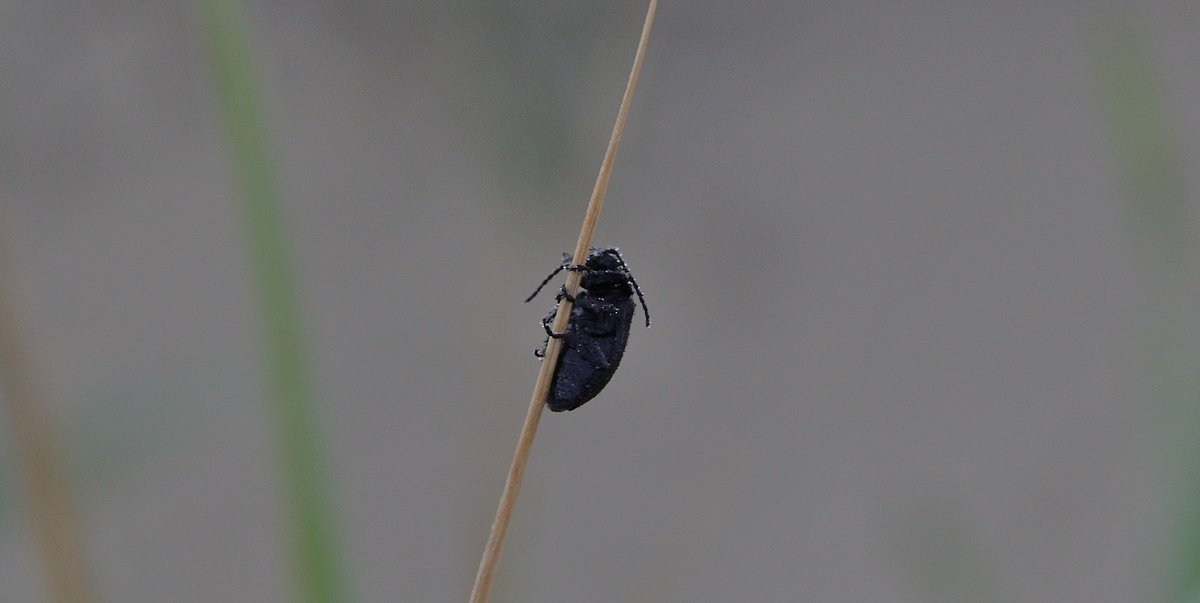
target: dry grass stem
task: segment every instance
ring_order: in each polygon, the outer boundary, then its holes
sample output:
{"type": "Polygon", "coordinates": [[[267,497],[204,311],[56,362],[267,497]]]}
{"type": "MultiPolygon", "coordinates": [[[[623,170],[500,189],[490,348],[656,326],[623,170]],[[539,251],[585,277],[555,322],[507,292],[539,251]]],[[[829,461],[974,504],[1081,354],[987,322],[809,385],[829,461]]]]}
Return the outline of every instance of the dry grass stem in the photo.
{"type": "MultiPolygon", "coordinates": [[[[14,447],[22,467],[28,492],[28,505],[37,538],[41,564],[46,575],[50,600],[59,603],[83,603],[94,600],[90,571],[85,559],[79,521],[71,495],[68,478],[52,415],[43,396],[44,382],[30,351],[29,338],[24,329],[26,324],[18,299],[11,262],[4,240],[0,240],[0,376],[3,382],[3,398],[8,407],[14,447]]],[[[11,231],[11,226],[0,220],[3,230],[11,231]]]]}
{"type": "MultiPolygon", "coordinates": [[[[562,340],[550,338],[534,389],[529,406],[481,561],[469,603],[487,603],[511,518],[520,490],[536,432],[562,345],[562,340]]],[[[583,264],[587,257],[596,223],[603,205],[616,154],[627,119],[633,95],[644,59],[649,36],[657,7],[657,0],[650,0],[633,65],[607,149],[586,212],[573,256],[572,264],[583,264]]],[[[554,332],[565,332],[571,314],[569,301],[563,298],[553,326],[554,332]]],[[[566,289],[573,295],[577,294],[582,273],[570,270],[567,274],[566,289]]]]}

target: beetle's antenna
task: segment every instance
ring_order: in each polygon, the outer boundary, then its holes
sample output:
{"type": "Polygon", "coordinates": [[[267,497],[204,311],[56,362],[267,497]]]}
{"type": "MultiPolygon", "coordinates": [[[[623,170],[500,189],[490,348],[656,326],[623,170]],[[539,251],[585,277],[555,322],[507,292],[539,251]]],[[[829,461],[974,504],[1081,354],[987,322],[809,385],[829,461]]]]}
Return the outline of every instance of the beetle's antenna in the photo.
{"type": "Polygon", "coordinates": [[[564,252],[562,264],[551,273],[524,302],[527,303],[533,299],[551,279],[562,270],[575,271],[582,271],[586,269],[586,266],[575,266],[571,265],[571,254],[564,252]]]}
{"type": "Polygon", "coordinates": [[[609,249],[616,257],[619,263],[623,269],[626,276],[637,294],[645,315],[646,321],[646,327],[650,327],[650,319],[648,313],[648,309],[645,302],[643,293],[631,273],[626,263],[616,247],[609,249]]]}
{"type": "Polygon", "coordinates": [[[651,322],[648,313],[648,309],[645,302],[643,293],[631,274],[629,276],[629,280],[638,296],[645,316],[646,321],[645,326],[649,327],[651,322]]]}
{"type": "Polygon", "coordinates": [[[560,272],[567,266],[561,265],[549,274],[527,299],[524,300],[525,304],[529,302],[560,272]]]}

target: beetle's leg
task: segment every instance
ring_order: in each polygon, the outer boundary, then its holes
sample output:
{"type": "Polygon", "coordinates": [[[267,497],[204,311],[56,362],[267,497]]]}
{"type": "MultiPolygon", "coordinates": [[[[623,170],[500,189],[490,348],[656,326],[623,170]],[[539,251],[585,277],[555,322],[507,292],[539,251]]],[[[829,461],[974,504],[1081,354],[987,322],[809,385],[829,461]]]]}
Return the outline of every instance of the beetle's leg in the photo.
{"type": "Polygon", "coordinates": [[[586,269],[586,265],[576,265],[570,264],[573,258],[570,253],[564,252],[562,255],[562,260],[560,268],[562,270],[566,270],[570,272],[578,272],[586,269]]]}
{"type": "Polygon", "coordinates": [[[582,272],[591,270],[586,265],[586,260],[584,264],[577,264],[573,265],[571,264],[572,256],[568,253],[564,253],[563,256],[562,269],[572,272],[582,272]]]}
{"type": "MultiPolygon", "coordinates": [[[[534,352],[535,357],[540,359],[544,357],[549,344],[550,339],[546,338],[542,343],[540,347],[535,349],[534,352]]],[[[543,324],[548,321],[556,314],[556,310],[551,312],[550,316],[543,320],[543,324]]]]}
{"type": "Polygon", "coordinates": [[[551,327],[551,321],[554,317],[553,314],[542,319],[541,323],[545,331],[550,338],[557,339],[562,339],[566,337],[567,333],[554,333],[551,327]]]}
{"type": "Polygon", "coordinates": [[[569,294],[564,284],[563,286],[560,287],[560,291],[556,297],[556,301],[560,301],[564,299],[572,303],[575,303],[577,298],[569,294]]]}

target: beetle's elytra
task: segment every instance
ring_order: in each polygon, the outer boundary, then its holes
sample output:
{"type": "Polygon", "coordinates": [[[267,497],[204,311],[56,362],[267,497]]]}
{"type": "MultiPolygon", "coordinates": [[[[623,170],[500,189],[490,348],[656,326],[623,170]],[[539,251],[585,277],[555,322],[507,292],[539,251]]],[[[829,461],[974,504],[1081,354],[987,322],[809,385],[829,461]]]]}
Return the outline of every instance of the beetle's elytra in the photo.
{"type": "Polygon", "coordinates": [[[564,254],[563,263],[549,275],[525,301],[531,301],[552,278],[563,270],[582,272],[580,292],[572,299],[563,286],[555,301],[566,298],[573,303],[569,322],[565,333],[553,333],[551,325],[558,310],[557,306],[542,322],[548,338],[534,355],[542,358],[550,338],[563,339],[563,346],[551,384],[547,404],[551,411],[557,412],[574,410],[596,396],[609,381],[619,365],[629,337],[635,305],[632,299],[635,291],[643,309],[648,327],[650,322],[643,295],[618,250],[614,248],[592,248],[584,264],[572,266],[570,254],[564,254]]]}

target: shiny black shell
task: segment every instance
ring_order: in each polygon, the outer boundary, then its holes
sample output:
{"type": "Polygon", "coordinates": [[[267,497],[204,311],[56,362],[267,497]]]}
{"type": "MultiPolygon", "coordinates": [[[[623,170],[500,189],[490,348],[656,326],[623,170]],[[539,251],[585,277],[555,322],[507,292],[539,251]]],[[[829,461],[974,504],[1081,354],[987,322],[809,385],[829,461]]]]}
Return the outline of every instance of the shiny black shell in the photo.
{"type": "MultiPolygon", "coordinates": [[[[608,383],[619,366],[629,338],[633,317],[636,311],[633,295],[637,292],[644,308],[644,301],[622,258],[615,248],[593,249],[583,266],[564,268],[583,272],[580,291],[575,297],[566,331],[558,337],[563,340],[563,346],[551,384],[547,404],[550,410],[557,412],[574,410],[596,396],[608,383]]],[[[555,316],[557,308],[542,323],[547,326],[555,316]]],[[[647,312],[646,325],[650,321],[647,312]]]]}
{"type": "Polygon", "coordinates": [[[556,370],[552,381],[547,404],[552,412],[573,410],[595,397],[608,383],[618,367],[627,344],[635,311],[632,291],[600,290],[585,287],[585,291],[577,295],[556,370]]]}

